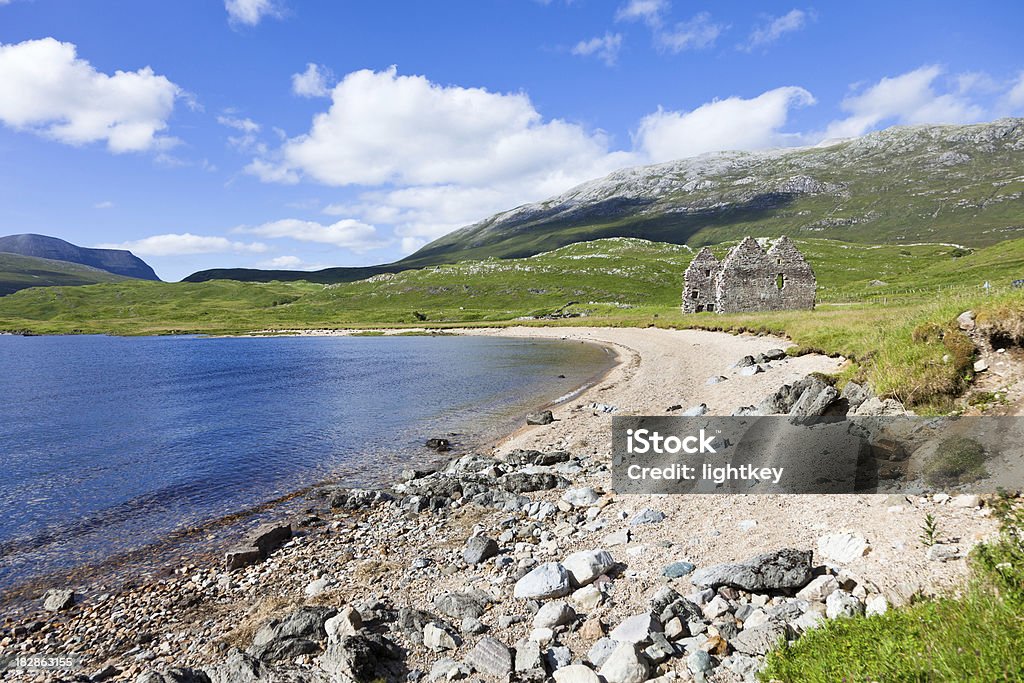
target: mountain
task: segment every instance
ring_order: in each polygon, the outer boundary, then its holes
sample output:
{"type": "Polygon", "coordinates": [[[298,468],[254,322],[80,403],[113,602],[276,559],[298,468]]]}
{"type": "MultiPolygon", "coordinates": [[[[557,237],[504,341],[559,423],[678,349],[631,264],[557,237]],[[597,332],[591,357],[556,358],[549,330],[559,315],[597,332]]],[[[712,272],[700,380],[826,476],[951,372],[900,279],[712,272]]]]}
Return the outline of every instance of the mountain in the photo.
{"type": "MultiPolygon", "coordinates": [[[[754,152],[719,152],[666,163],[620,170],[547,200],[506,211],[446,235],[396,263],[374,267],[381,273],[472,259],[525,257],[572,243],[610,237],[634,237],[697,247],[752,235],[771,237],[786,234],[795,238],[825,238],[864,243],[948,242],[982,247],[1024,235],[1024,119],[1003,119],[988,124],[895,127],[856,138],[807,147],[754,152]]],[[[312,279],[319,282],[340,282],[358,279],[358,271],[338,268],[312,274],[274,271],[273,279],[312,279]]],[[[265,272],[220,270],[196,273],[186,279],[199,281],[222,277],[255,280],[272,279],[265,272]]]]}
{"type": "Polygon", "coordinates": [[[78,264],[130,278],[159,281],[159,279],[151,267],[129,251],[124,250],[83,248],[57,238],[34,234],[19,234],[0,238],[0,252],[78,264]]]}
{"type": "Polygon", "coordinates": [[[61,286],[72,286],[125,281],[129,278],[91,267],[68,262],[0,252],[0,296],[4,296],[20,290],[32,287],[61,286]]]}

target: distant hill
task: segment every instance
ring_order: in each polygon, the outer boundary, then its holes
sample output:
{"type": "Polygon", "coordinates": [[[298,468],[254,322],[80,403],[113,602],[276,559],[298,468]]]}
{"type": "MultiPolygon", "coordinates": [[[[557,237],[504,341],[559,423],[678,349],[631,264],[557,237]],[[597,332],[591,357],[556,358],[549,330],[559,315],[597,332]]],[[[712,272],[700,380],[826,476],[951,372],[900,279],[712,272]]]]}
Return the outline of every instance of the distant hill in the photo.
{"type": "Polygon", "coordinates": [[[54,237],[34,234],[19,234],[0,238],[0,252],[66,262],[82,265],[130,278],[159,281],[158,277],[151,267],[141,259],[126,250],[84,248],[54,237]]]}
{"type": "Polygon", "coordinates": [[[131,279],[126,277],[110,273],[99,269],[68,262],[0,252],[0,296],[4,296],[20,290],[32,287],[57,286],[70,286],[120,282],[131,279]]]}
{"type": "Polygon", "coordinates": [[[1003,119],[996,122],[972,125],[895,127],[858,138],[811,147],[753,152],[720,152],[661,164],[620,170],[552,198],[506,211],[446,235],[398,262],[365,269],[334,268],[307,274],[291,271],[225,270],[201,271],[186,278],[191,282],[222,278],[251,281],[296,280],[347,282],[378,272],[396,272],[425,266],[494,257],[515,258],[551,251],[567,244],[611,237],[633,237],[694,247],[739,239],[746,235],[765,237],[822,238],[889,245],[940,241],[981,247],[1024,236],[1024,119],[1003,119]]]}
{"type": "Polygon", "coordinates": [[[241,268],[225,268],[200,271],[184,278],[183,282],[204,282],[214,280],[231,280],[245,282],[270,282],[274,281],[289,282],[303,281],[324,284],[333,284],[357,281],[381,274],[399,272],[416,266],[403,266],[397,263],[377,266],[357,267],[337,267],[314,271],[268,270],[241,268]]]}

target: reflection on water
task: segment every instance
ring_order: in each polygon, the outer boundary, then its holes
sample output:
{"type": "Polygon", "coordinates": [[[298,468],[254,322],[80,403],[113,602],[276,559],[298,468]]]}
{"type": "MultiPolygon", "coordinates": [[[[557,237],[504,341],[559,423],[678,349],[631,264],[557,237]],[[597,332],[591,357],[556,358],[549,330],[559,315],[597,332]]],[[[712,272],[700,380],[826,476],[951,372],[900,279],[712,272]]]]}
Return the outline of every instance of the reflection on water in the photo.
{"type": "Polygon", "coordinates": [[[459,432],[458,441],[471,444],[513,425],[522,412],[573,390],[609,363],[603,348],[569,342],[465,337],[202,338],[0,337],[0,504],[7,514],[0,515],[0,590],[36,575],[102,561],[114,554],[137,549],[172,534],[284,496],[304,486],[331,478],[359,486],[388,480],[399,467],[431,457],[421,444],[428,437],[459,432]]]}

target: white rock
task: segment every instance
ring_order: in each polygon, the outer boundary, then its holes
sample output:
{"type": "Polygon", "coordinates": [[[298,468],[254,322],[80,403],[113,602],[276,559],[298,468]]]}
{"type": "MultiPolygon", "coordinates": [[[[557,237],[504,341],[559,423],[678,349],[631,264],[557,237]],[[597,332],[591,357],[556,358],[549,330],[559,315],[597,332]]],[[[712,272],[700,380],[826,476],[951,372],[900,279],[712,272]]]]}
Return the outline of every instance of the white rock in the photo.
{"type": "Polygon", "coordinates": [[[824,620],[823,615],[817,612],[810,611],[803,614],[799,617],[791,622],[791,626],[799,633],[803,633],[819,626],[824,620]]]}
{"type": "Polygon", "coordinates": [[[585,612],[589,612],[597,608],[604,601],[604,595],[595,585],[589,585],[576,590],[571,596],[571,601],[581,610],[585,612]]]}
{"type": "Polygon", "coordinates": [[[586,586],[613,567],[615,562],[610,553],[602,549],[588,551],[581,551],[571,554],[563,560],[562,565],[568,573],[570,581],[577,586],[586,586]]]}
{"type": "Polygon", "coordinates": [[[826,598],[826,616],[830,619],[842,617],[848,618],[864,614],[864,606],[862,602],[852,595],[841,591],[835,591],[826,598]]]}
{"type": "Polygon", "coordinates": [[[665,635],[671,640],[675,640],[685,635],[686,633],[686,628],[682,621],[679,617],[674,617],[664,625],[665,635]]]}
{"type": "Polygon", "coordinates": [[[455,640],[449,633],[432,622],[425,625],[423,635],[424,646],[435,652],[445,650],[454,650],[457,646],[455,640]]]}
{"type": "Polygon", "coordinates": [[[609,635],[611,639],[621,643],[641,643],[649,639],[652,632],[662,632],[662,625],[649,614],[640,614],[628,618],[622,621],[609,635]]]}
{"type": "Polygon", "coordinates": [[[836,562],[847,563],[862,557],[870,551],[870,546],[865,538],[851,532],[841,532],[824,536],[818,539],[818,551],[821,556],[836,562]]]}
{"type": "Polygon", "coordinates": [[[362,627],[362,620],[359,612],[350,606],[346,606],[336,615],[327,620],[324,624],[330,643],[339,642],[347,636],[352,635],[362,627]]]}
{"type": "Polygon", "coordinates": [[[729,611],[730,607],[729,602],[717,594],[714,598],[703,607],[703,612],[705,617],[710,620],[713,620],[729,611]]]}
{"type": "Polygon", "coordinates": [[[951,500],[951,495],[944,493],[937,493],[932,498],[933,502],[937,504],[944,504],[951,500]]]}
{"type": "Polygon", "coordinates": [[[576,619],[576,612],[563,600],[556,600],[547,603],[542,606],[535,615],[533,621],[534,628],[552,628],[570,623],[576,619]]]}
{"type": "Polygon", "coordinates": [[[760,626],[768,622],[769,618],[764,610],[757,608],[747,616],[743,623],[745,629],[760,626]]]}
{"type": "Polygon", "coordinates": [[[554,631],[550,628],[544,627],[534,629],[530,634],[528,640],[542,644],[550,643],[554,637],[554,631]]]}
{"type": "Polygon", "coordinates": [[[600,496],[593,488],[587,487],[566,490],[561,499],[561,500],[575,507],[588,507],[600,500],[600,496]]]}
{"type": "Polygon", "coordinates": [[[595,671],[584,665],[578,664],[564,667],[558,669],[552,674],[553,678],[556,683],[600,683],[600,679],[595,671]]]}
{"type": "Polygon", "coordinates": [[[521,578],[515,585],[513,592],[514,597],[525,599],[546,599],[566,596],[570,591],[569,575],[564,566],[556,562],[548,562],[537,567],[521,578]]]}
{"type": "Polygon", "coordinates": [[[649,672],[646,662],[639,657],[636,646],[631,643],[620,643],[604,663],[599,673],[607,683],[642,683],[647,680],[649,672]]]}
{"type": "Polygon", "coordinates": [[[816,577],[806,586],[797,593],[797,598],[814,602],[824,602],[828,595],[840,588],[839,584],[835,577],[829,574],[816,577]]]}
{"type": "Polygon", "coordinates": [[[888,608],[888,603],[886,599],[883,595],[877,595],[867,600],[865,608],[865,612],[867,616],[881,615],[887,612],[888,608]]]}
{"type": "Polygon", "coordinates": [[[976,316],[974,310],[967,310],[958,315],[957,320],[959,329],[966,331],[970,331],[974,329],[976,325],[975,320],[976,316]]]}
{"type": "Polygon", "coordinates": [[[951,504],[956,507],[967,508],[975,508],[980,507],[981,503],[980,497],[976,494],[963,494],[955,496],[951,500],[951,504]]]}
{"type": "Polygon", "coordinates": [[[623,528],[605,536],[603,542],[605,545],[610,546],[624,545],[629,542],[631,534],[629,528],[623,528]]]}
{"type": "Polygon", "coordinates": [[[310,582],[305,588],[303,593],[308,597],[312,597],[318,595],[326,590],[330,582],[328,578],[320,578],[310,582]]]}

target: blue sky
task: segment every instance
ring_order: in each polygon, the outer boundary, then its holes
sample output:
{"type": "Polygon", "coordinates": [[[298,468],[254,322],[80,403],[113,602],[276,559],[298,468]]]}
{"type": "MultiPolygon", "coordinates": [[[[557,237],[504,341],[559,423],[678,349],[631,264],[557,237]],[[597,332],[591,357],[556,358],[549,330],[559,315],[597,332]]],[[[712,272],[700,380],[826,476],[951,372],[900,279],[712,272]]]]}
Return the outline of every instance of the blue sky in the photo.
{"type": "Polygon", "coordinates": [[[347,2],[340,0],[0,0],[0,233],[39,232],[89,246],[129,247],[172,281],[202,268],[235,266],[305,268],[393,261],[448,231],[521,203],[538,200],[618,168],[720,150],[812,144],[899,124],[976,122],[1024,113],[1024,54],[1019,46],[1024,7],[1018,3],[870,2],[809,5],[790,2],[685,2],[681,0],[486,0],[435,2],[347,2]]]}

